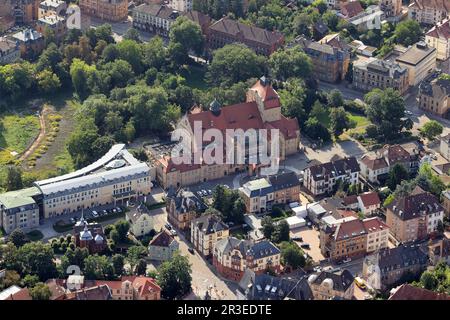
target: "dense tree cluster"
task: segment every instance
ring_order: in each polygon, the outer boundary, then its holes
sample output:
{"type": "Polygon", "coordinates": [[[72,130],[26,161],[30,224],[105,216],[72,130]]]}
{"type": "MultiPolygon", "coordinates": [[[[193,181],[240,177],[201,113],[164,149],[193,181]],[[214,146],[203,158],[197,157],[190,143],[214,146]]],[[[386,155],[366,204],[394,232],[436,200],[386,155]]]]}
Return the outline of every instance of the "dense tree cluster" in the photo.
{"type": "Polygon", "coordinates": [[[216,210],[216,213],[220,215],[225,222],[242,223],[244,220],[244,216],[246,209],[244,201],[239,194],[238,190],[231,190],[226,188],[222,185],[217,185],[213,191],[213,203],[212,207],[216,210]]]}

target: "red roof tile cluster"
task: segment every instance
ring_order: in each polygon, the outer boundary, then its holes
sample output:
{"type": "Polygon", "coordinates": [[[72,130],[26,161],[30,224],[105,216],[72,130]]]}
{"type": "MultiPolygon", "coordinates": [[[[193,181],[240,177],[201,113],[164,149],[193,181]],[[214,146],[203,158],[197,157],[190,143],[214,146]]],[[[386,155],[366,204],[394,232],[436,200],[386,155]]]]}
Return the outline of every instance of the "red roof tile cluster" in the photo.
{"type": "Polygon", "coordinates": [[[366,230],[366,232],[370,233],[385,230],[390,228],[382,221],[382,220],[377,217],[373,217],[373,218],[364,219],[363,222],[364,227],[366,230]]]}
{"type": "Polygon", "coordinates": [[[28,288],[24,288],[19,291],[11,295],[7,298],[4,300],[32,300],[31,296],[30,296],[28,288]]]}
{"type": "Polygon", "coordinates": [[[370,206],[377,205],[381,204],[381,201],[379,197],[377,192],[369,192],[361,194],[360,193],[359,197],[361,200],[361,201],[366,208],[370,206]]]}
{"type": "Polygon", "coordinates": [[[439,293],[435,292],[425,289],[415,287],[409,284],[402,284],[389,298],[389,300],[450,300],[450,296],[444,293],[439,293]]]}
{"type": "Polygon", "coordinates": [[[363,12],[364,12],[364,10],[359,1],[353,1],[351,2],[341,3],[341,13],[347,18],[351,18],[363,12]]]}
{"type": "Polygon", "coordinates": [[[447,19],[437,25],[432,27],[426,34],[426,36],[437,38],[442,38],[448,40],[450,37],[450,21],[447,19]]]}

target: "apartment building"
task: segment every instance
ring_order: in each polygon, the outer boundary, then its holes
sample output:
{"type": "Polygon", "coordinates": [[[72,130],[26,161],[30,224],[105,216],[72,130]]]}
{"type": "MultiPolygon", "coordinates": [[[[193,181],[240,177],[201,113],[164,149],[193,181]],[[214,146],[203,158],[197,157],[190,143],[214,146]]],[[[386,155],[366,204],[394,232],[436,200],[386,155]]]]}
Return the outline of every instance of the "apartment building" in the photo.
{"type": "Polygon", "coordinates": [[[154,217],[150,213],[146,206],[142,203],[135,208],[133,208],[126,212],[126,221],[128,221],[130,225],[130,232],[137,237],[141,237],[149,234],[154,228],[154,217]]]}
{"type": "Polygon", "coordinates": [[[267,166],[251,158],[251,151],[257,152],[258,143],[254,145],[246,144],[238,135],[234,141],[234,152],[235,158],[230,160],[225,158],[227,152],[225,146],[223,150],[224,160],[230,161],[215,161],[209,164],[205,163],[195,163],[195,153],[211,144],[211,137],[199,143],[193,134],[201,128],[202,136],[205,129],[219,129],[223,136],[227,137],[227,129],[246,132],[248,130],[254,129],[257,133],[262,129],[266,129],[270,133],[272,129],[279,132],[279,160],[285,159],[286,155],[295,154],[299,150],[300,132],[297,120],[293,118],[287,118],[281,114],[281,105],[279,96],[267,78],[262,77],[247,91],[246,102],[228,106],[223,106],[216,100],[211,103],[208,111],[196,109],[185,115],[177,124],[177,129],[181,130],[187,134],[180,142],[190,149],[193,153],[190,164],[183,161],[179,164],[167,154],[152,154],[155,160],[157,179],[164,188],[185,186],[220,178],[232,173],[246,170],[251,175],[257,174],[262,166],[267,166]],[[245,161],[238,161],[238,152],[243,154],[245,161]]]}
{"type": "Polygon", "coordinates": [[[436,59],[443,61],[448,59],[450,56],[450,19],[446,19],[431,28],[425,35],[425,41],[427,45],[436,49],[436,59]]]}
{"type": "Polygon", "coordinates": [[[200,217],[191,221],[191,242],[193,246],[202,256],[207,257],[212,256],[214,244],[223,239],[229,237],[229,229],[227,225],[218,217],[213,215],[208,214],[200,217]]]}
{"type": "Polygon", "coordinates": [[[193,8],[193,0],[169,0],[168,6],[173,9],[178,11],[185,12],[191,11],[193,8]]]}
{"type": "Polygon", "coordinates": [[[202,200],[198,198],[195,194],[190,191],[182,189],[176,190],[174,188],[170,188],[167,194],[166,198],[166,209],[168,216],[168,222],[174,227],[181,230],[187,230],[191,225],[191,221],[198,216],[201,212],[205,211],[207,207],[202,200]]]}
{"type": "Polygon", "coordinates": [[[361,170],[361,176],[369,181],[373,183],[379,183],[383,182],[387,179],[389,171],[395,164],[402,164],[408,172],[412,174],[418,171],[420,159],[420,151],[417,147],[407,151],[403,146],[396,144],[394,145],[386,145],[382,148],[375,151],[372,155],[367,154],[362,156],[359,162],[361,170]]]}
{"type": "Polygon", "coordinates": [[[152,185],[150,175],[150,167],[145,163],[140,162],[127,151],[124,144],[116,144],[101,158],[92,164],[84,168],[68,174],[44,180],[38,181],[34,183],[42,193],[43,199],[43,212],[45,218],[53,217],[63,215],[70,212],[75,212],[82,209],[92,208],[107,204],[120,204],[130,199],[135,199],[150,194],[152,185]]]}
{"type": "Polygon", "coordinates": [[[392,236],[400,242],[405,242],[425,239],[431,234],[436,232],[439,224],[443,224],[444,209],[435,196],[417,186],[409,195],[395,199],[391,204],[387,206],[386,217],[386,223],[389,227],[392,236]]]}
{"type": "Polygon", "coordinates": [[[67,22],[66,18],[61,16],[55,15],[47,15],[40,18],[36,22],[36,30],[42,34],[45,34],[45,30],[48,28],[54,32],[56,42],[62,41],[66,34],[67,30],[67,22]]]}
{"type": "Polygon", "coordinates": [[[448,0],[413,0],[408,7],[408,14],[409,18],[418,21],[419,23],[431,25],[436,25],[448,17],[450,8],[450,4],[448,0]]]}
{"type": "Polygon", "coordinates": [[[311,41],[304,38],[296,39],[296,43],[298,43],[303,51],[312,59],[313,71],[316,77],[320,80],[333,83],[344,79],[347,72],[350,60],[350,48],[340,40],[338,35],[334,35],[333,39],[329,37],[323,38],[318,42],[311,41]]]}
{"type": "Polygon", "coordinates": [[[408,69],[399,65],[398,63],[390,61],[386,61],[375,58],[371,58],[360,63],[355,63],[353,67],[353,88],[363,91],[369,91],[375,88],[385,89],[388,88],[392,88],[398,91],[402,94],[408,89],[409,82],[408,77],[408,69]]]}
{"type": "Polygon", "coordinates": [[[388,247],[389,227],[377,217],[362,220],[356,219],[343,219],[337,220],[335,224],[327,224],[322,226],[320,232],[320,246],[322,254],[326,257],[328,257],[333,261],[341,261],[350,258],[358,258],[363,256],[370,252],[383,248],[388,247]]]}
{"type": "Polygon", "coordinates": [[[447,191],[443,191],[442,196],[442,205],[443,205],[446,216],[449,217],[450,215],[450,190],[445,190],[447,191]]]}
{"type": "Polygon", "coordinates": [[[441,117],[447,117],[450,109],[450,101],[449,97],[450,93],[450,80],[441,78],[437,75],[432,75],[420,83],[419,87],[418,98],[418,105],[420,109],[430,112],[437,115],[441,117]]]}
{"type": "Polygon", "coordinates": [[[179,244],[177,240],[164,228],[162,231],[155,235],[149,244],[148,249],[148,256],[150,260],[162,261],[166,261],[171,260],[174,255],[179,249],[179,244]]]}
{"type": "Polygon", "coordinates": [[[422,273],[426,268],[428,264],[428,255],[419,245],[409,244],[402,244],[394,248],[384,248],[365,258],[363,264],[363,277],[372,288],[383,291],[387,290],[393,286],[397,285],[405,276],[414,277],[422,273]]]}
{"type": "Polygon", "coordinates": [[[24,189],[0,194],[0,225],[4,230],[8,234],[15,230],[15,229],[30,230],[39,226],[39,207],[36,199],[40,196],[40,192],[38,188],[34,187],[24,189]]]}
{"type": "Polygon", "coordinates": [[[232,237],[228,237],[219,241],[214,245],[213,258],[213,264],[217,271],[223,276],[228,279],[236,281],[240,281],[246,270],[250,269],[257,274],[263,273],[269,269],[277,273],[280,271],[281,263],[281,255],[280,251],[275,245],[268,241],[264,240],[254,243],[248,240],[242,240],[232,237]]]}
{"type": "Polygon", "coordinates": [[[360,167],[355,157],[350,157],[348,158],[340,159],[322,164],[314,165],[305,169],[304,172],[304,186],[309,192],[315,196],[332,192],[339,182],[339,181],[351,184],[357,184],[359,180],[360,167]]]}
{"type": "Polygon", "coordinates": [[[442,156],[449,161],[450,161],[450,134],[448,134],[440,138],[440,147],[439,151],[442,156]]]}
{"type": "Polygon", "coordinates": [[[273,189],[274,197],[274,204],[286,204],[292,202],[298,202],[300,194],[300,181],[296,173],[292,172],[287,172],[274,175],[268,177],[270,183],[273,189]]]}
{"type": "Polygon", "coordinates": [[[250,26],[227,17],[225,17],[212,24],[209,28],[208,43],[208,47],[211,51],[222,47],[228,44],[235,43],[241,43],[247,46],[253,50],[258,54],[269,56],[284,45],[284,37],[280,31],[270,31],[254,26],[250,26]]]}
{"type": "Polygon", "coordinates": [[[246,211],[249,213],[258,213],[268,211],[270,211],[272,208],[274,197],[273,187],[268,180],[264,178],[259,179],[250,181],[244,184],[239,190],[246,205],[246,211]]]}
{"type": "Polygon", "coordinates": [[[10,64],[20,59],[20,52],[19,47],[15,42],[5,38],[0,38],[0,65],[9,64],[10,64]]]}
{"type": "Polygon", "coordinates": [[[141,4],[133,9],[133,26],[135,28],[153,33],[155,33],[164,37],[168,37],[171,25],[173,24],[178,16],[180,16],[180,12],[165,5],[153,4],[141,4]]]}
{"type": "Polygon", "coordinates": [[[416,86],[424,79],[432,73],[433,73],[436,67],[436,48],[427,45],[425,42],[421,41],[409,47],[400,55],[396,58],[396,62],[402,67],[406,68],[408,71],[408,80],[410,86],[416,86]]]}
{"type": "Polygon", "coordinates": [[[128,19],[128,0],[79,0],[79,6],[82,13],[83,14],[94,16],[99,18],[103,20],[115,22],[124,21],[128,19]]]}
{"type": "Polygon", "coordinates": [[[380,9],[384,12],[384,16],[388,19],[392,17],[398,17],[401,15],[402,11],[402,0],[381,0],[380,4],[379,2],[380,9]]]}
{"type": "Polygon", "coordinates": [[[38,18],[43,18],[49,16],[61,16],[65,15],[66,9],[67,9],[67,5],[65,1],[59,0],[46,0],[41,2],[40,1],[38,12],[38,18]]]}
{"type": "Polygon", "coordinates": [[[339,299],[350,300],[353,298],[354,290],[354,276],[346,269],[342,269],[335,272],[327,271],[323,271],[318,274],[313,274],[309,276],[308,281],[310,287],[313,294],[314,300],[326,300],[339,299]]]}
{"type": "Polygon", "coordinates": [[[18,32],[12,35],[12,40],[16,42],[19,46],[20,54],[22,58],[31,58],[36,57],[44,50],[45,44],[44,38],[42,34],[34,29],[30,28],[26,29],[18,32]]]}

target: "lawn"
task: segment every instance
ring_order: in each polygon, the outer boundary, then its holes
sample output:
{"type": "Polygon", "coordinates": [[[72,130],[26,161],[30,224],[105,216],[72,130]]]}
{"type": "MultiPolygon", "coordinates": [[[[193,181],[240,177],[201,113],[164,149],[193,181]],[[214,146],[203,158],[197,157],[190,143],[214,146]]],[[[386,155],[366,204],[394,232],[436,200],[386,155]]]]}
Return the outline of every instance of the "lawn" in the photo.
{"type": "Polygon", "coordinates": [[[355,128],[350,130],[350,132],[363,132],[364,128],[368,125],[370,124],[370,122],[367,118],[367,117],[361,115],[350,113],[349,114],[349,118],[357,123],[355,128]]]}
{"type": "Polygon", "coordinates": [[[4,114],[0,118],[0,148],[2,149],[0,152],[0,164],[4,164],[14,159],[14,156],[9,152],[16,152],[19,154],[23,152],[39,133],[40,128],[39,119],[36,115],[5,114],[4,114]]]}
{"type": "Polygon", "coordinates": [[[185,69],[181,71],[180,75],[186,79],[186,85],[191,86],[189,87],[197,89],[202,90],[207,90],[208,86],[205,80],[206,67],[188,65],[185,69]]]}

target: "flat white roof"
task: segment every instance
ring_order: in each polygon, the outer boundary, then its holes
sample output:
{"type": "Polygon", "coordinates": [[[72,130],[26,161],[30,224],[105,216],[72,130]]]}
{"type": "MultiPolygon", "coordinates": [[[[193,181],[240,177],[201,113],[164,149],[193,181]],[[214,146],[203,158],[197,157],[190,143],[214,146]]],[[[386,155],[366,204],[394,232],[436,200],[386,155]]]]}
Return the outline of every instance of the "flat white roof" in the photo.
{"type": "Polygon", "coordinates": [[[19,287],[15,285],[14,285],[0,292],[0,300],[5,300],[12,295],[20,291],[22,288],[19,287]]]}
{"type": "Polygon", "coordinates": [[[117,144],[113,145],[107,153],[99,159],[93,163],[83,168],[68,174],[35,182],[36,186],[41,186],[53,183],[76,178],[90,173],[102,167],[109,162],[115,158],[119,153],[119,152],[123,150],[126,144],[117,144]]]}
{"type": "Polygon", "coordinates": [[[110,180],[118,179],[118,178],[141,173],[148,173],[150,169],[146,163],[140,163],[135,165],[127,166],[116,169],[96,173],[84,176],[74,178],[74,179],[59,181],[38,186],[41,190],[44,195],[48,195],[54,193],[81,187],[110,180]]]}
{"type": "Polygon", "coordinates": [[[299,224],[306,224],[306,220],[300,217],[296,216],[292,216],[288,218],[287,217],[286,222],[287,222],[289,226],[291,226],[299,224]]]}

